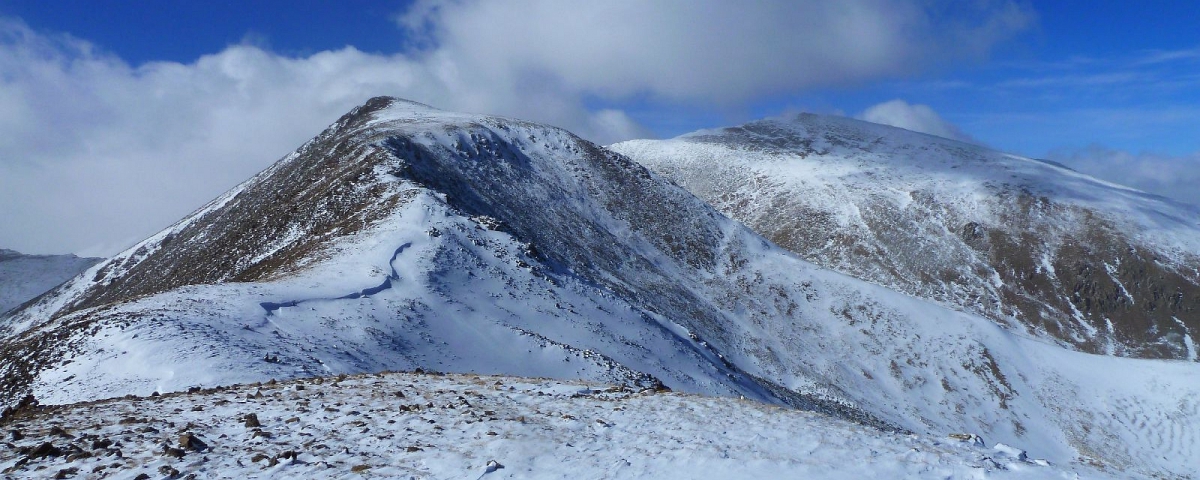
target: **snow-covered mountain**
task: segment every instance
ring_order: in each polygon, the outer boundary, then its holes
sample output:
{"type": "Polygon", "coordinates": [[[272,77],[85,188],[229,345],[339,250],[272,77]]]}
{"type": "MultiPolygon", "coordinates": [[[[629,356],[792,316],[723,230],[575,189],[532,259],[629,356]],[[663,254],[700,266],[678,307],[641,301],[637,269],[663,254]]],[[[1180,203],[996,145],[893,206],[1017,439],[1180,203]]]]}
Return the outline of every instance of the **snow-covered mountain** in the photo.
{"type": "Polygon", "coordinates": [[[815,266],[785,251],[640,165],[559,129],[505,118],[444,112],[402,100],[377,98],[354,110],[291,155],[186,218],[3,319],[0,394],[8,404],[30,391],[45,404],[331,373],[422,369],[574,379],[731,396],[822,411],[873,426],[931,434],[976,433],[1057,463],[1088,461],[1125,474],[1187,475],[1200,470],[1200,364],[1097,356],[1063,349],[969,315],[815,266]]]}
{"type": "Polygon", "coordinates": [[[697,132],[666,141],[637,140],[610,146],[688,189],[726,214],[809,261],[970,313],[986,316],[1001,324],[1089,352],[1147,358],[1200,360],[1200,209],[1092,178],[1051,163],[1005,154],[974,145],[842,117],[802,114],[792,117],[762,120],[735,127],[697,132]]]}
{"type": "Polygon", "coordinates": [[[30,300],[64,282],[102,260],[98,258],[83,258],[72,255],[25,255],[12,250],[0,249],[0,315],[30,300]]]}

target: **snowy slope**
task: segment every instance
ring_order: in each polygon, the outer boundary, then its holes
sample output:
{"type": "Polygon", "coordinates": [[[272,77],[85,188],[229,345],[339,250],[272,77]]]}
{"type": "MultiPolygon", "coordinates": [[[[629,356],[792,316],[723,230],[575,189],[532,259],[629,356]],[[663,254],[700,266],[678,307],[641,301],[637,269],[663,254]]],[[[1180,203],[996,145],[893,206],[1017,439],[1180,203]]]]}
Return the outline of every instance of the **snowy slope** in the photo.
{"type": "Polygon", "coordinates": [[[961,310],[1088,352],[1149,358],[1200,359],[1200,219],[1198,209],[1085,176],[1049,163],[996,152],[978,146],[841,117],[802,114],[794,117],[763,120],[719,130],[702,131],[665,141],[634,140],[611,147],[671,179],[778,244],[815,263],[961,310]]]}
{"type": "Polygon", "coordinates": [[[10,310],[57,286],[101,260],[97,258],[81,258],[74,255],[24,255],[12,250],[0,249],[0,313],[10,310]]]}
{"type": "Polygon", "coordinates": [[[1110,478],[1108,474],[1080,465],[1047,465],[1007,449],[944,437],[891,434],[817,414],[730,399],[622,389],[608,386],[509,377],[392,374],[248,385],[152,398],[123,399],[29,412],[3,426],[22,435],[10,448],[0,449],[0,472],[25,476],[39,470],[48,476],[75,468],[75,478],[132,478],[142,473],[158,479],[173,473],[200,478],[345,478],[370,477],[436,479],[567,478],[687,479],[696,478],[1110,478]],[[43,442],[48,442],[62,453],[25,460],[43,442]],[[259,425],[245,423],[251,413],[259,425]]]}
{"type": "Polygon", "coordinates": [[[1200,430],[1200,371],[1195,363],[1101,357],[1074,352],[999,327],[989,320],[952,310],[812,265],[768,242],[686,192],[627,159],[554,128],[503,118],[448,113],[396,99],[373,99],[288,157],[170,228],[100,265],[8,318],[0,359],[6,404],[30,391],[47,404],[278,378],[414,368],[578,379],[643,387],[661,383],[685,392],[746,398],[822,411],[870,424],[941,436],[965,432],[1019,447],[1055,463],[1093,461],[1127,475],[1200,472],[1195,433],[1200,430]]]}

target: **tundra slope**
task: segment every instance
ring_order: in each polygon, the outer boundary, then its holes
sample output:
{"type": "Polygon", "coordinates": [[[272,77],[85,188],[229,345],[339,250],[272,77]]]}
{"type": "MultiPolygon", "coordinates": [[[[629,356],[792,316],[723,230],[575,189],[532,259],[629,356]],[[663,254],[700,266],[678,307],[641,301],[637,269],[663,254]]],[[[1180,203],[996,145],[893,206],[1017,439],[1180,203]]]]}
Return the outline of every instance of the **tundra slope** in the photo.
{"type": "Polygon", "coordinates": [[[814,263],[946,305],[1086,352],[1147,358],[1200,360],[1200,210],[1086,176],[1054,164],[1002,153],[978,146],[842,117],[802,114],[792,117],[763,120],[724,129],[701,131],[664,141],[637,140],[610,146],[704,198],[719,210],[814,263]]]}
{"type": "Polygon", "coordinates": [[[395,99],[377,98],[354,110],[293,154],[186,218],[6,318],[1,361],[3,395],[10,402],[30,391],[47,404],[315,374],[429,368],[445,371],[541,376],[653,387],[658,381],[676,390],[734,396],[825,411],[870,424],[936,434],[972,432],[1058,463],[1089,459],[1126,474],[1190,474],[1200,469],[1195,432],[1200,431],[1200,372],[1196,364],[1085,355],[1021,336],[990,322],[814,266],[771,244],[683,190],[625,158],[555,128],[504,118],[450,113],[395,99]]]}

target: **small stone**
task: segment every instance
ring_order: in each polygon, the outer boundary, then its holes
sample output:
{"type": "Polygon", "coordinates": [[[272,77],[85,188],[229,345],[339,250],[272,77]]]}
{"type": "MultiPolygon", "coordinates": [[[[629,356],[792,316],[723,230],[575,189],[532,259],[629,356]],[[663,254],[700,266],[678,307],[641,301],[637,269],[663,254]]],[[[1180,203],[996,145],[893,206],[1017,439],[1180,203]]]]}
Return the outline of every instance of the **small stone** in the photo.
{"type": "Polygon", "coordinates": [[[419,447],[415,446],[410,446],[406,448],[406,452],[410,453],[414,452],[423,451],[423,449],[419,447]]]}
{"type": "Polygon", "coordinates": [[[133,478],[135,479],[133,480],[148,480],[151,478],[148,474],[144,473],[142,473],[133,478]]]}
{"type": "Polygon", "coordinates": [[[370,465],[361,464],[355,466],[351,468],[351,472],[358,473],[360,473],[370,469],[370,465]]]}
{"type": "Polygon", "coordinates": [[[49,442],[44,442],[29,452],[29,458],[57,457],[63,455],[63,451],[49,442]]]}
{"type": "Polygon", "coordinates": [[[10,432],[11,440],[14,441],[19,441],[25,438],[25,437],[21,431],[13,428],[10,432]]]}
{"type": "Polygon", "coordinates": [[[494,460],[489,460],[486,465],[485,474],[495,472],[496,470],[503,469],[505,465],[503,465],[498,462],[494,460]]]}
{"type": "Polygon", "coordinates": [[[64,479],[72,477],[78,472],[78,467],[70,467],[58,471],[54,478],[57,479],[64,479]]]}
{"type": "Polygon", "coordinates": [[[246,428],[258,428],[262,426],[256,414],[255,413],[251,413],[244,416],[244,424],[246,428]]]}
{"type": "Polygon", "coordinates": [[[186,455],[186,451],[182,449],[171,447],[168,445],[164,445],[162,454],[169,457],[178,458],[182,458],[186,455]]]}
{"type": "Polygon", "coordinates": [[[168,465],[163,465],[158,468],[159,473],[169,478],[174,478],[178,476],[180,472],[176,469],[168,465]]]}
{"type": "Polygon", "coordinates": [[[206,443],[196,436],[190,433],[185,433],[179,436],[179,446],[186,450],[191,450],[200,452],[205,450],[209,447],[206,443]]]}
{"type": "Polygon", "coordinates": [[[56,425],[52,427],[49,431],[49,435],[56,436],[60,436],[66,438],[74,438],[74,436],[61,427],[56,425]]]}

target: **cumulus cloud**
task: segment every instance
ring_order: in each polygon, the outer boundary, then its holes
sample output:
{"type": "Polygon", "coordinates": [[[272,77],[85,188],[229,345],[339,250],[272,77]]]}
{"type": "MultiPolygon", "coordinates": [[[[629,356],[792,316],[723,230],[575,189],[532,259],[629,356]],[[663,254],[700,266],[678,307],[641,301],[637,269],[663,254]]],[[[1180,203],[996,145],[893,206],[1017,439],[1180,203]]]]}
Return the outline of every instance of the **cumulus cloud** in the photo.
{"type": "Polygon", "coordinates": [[[1087,148],[1055,151],[1048,155],[1049,159],[1063,164],[1082,173],[1194,205],[1200,206],[1200,162],[1200,152],[1178,156],[1143,152],[1135,153],[1094,145],[1087,148]]]}
{"type": "Polygon", "coordinates": [[[869,107],[856,117],[869,122],[893,126],[919,132],[951,139],[974,143],[979,143],[963,132],[956,126],[944,119],[929,106],[920,104],[910,104],[900,98],[869,107]]]}
{"type": "Polygon", "coordinates": [[[791,1],[732,2],[716,0],[696,0],[573,2],[537,0],[447,2],[424,0],[398,19],[423,45],[436,45],[433,56],[445,56],[474,68],[459,73],[541,89],[546,83],[611,99],[643,93],[664,99],[729,103],[811,87],[837,85],[911,73],[936,62],[984,55],[994,45],[1035,22],[1034,13],[1015,2],[990,0],[938,3],[891,0],[791,1]]]}
{"type": "Polygon", "coordinates": [[[165,226],[288,153],[352,107],[375,95],[396,95],[450,110],[507,115],[559,125],[601,144],[651,134],[620,107],[649,98],[681,106],[736,104],[778,93],[908,74],[945,58],[974,58],[1030,23],[1033,15],[1010,1],[982,0],[965,7],[896,0],[848,0],[841,2],[608,1],[588,2],[517,0],[509,2],[467,1],[419,1],[398,17],[398,28],[407,28],[411,42],[392,54],[369,54],[350,47],[298,57],[279,55],[258,44],[234,45],[186,63],[164,61],[133,65],[80,38],[32,30],[18,20],[0,18],[0,239],[0,246],[36,253],[68,252],[107,256],[165,226]]]}

